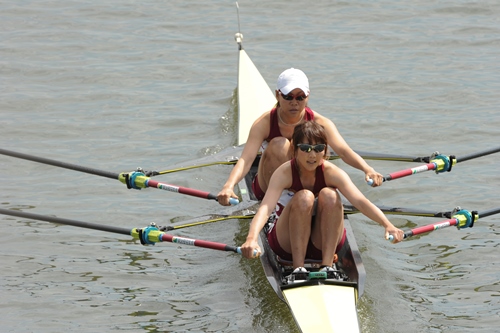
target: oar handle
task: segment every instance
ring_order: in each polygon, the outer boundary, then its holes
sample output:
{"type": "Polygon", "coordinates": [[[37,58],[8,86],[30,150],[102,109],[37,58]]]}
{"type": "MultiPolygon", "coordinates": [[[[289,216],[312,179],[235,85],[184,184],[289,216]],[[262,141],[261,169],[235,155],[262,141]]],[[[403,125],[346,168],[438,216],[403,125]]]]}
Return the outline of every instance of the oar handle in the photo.
{"type": "MultiPolygon", "coordinates": [[[[254,249],[253,252],[253,256],[256,257],[259,253],[260,252],[256,249],[254,249]]],[[[237,253],[242,254],[241,247],[237,247],[237,253]]]]}
{"type": "MultiPolygon", "coordinates": [[[[407,231],[405,231],[404,234],[403,239],[405,239],[412,236],[411,232],[407,231]]],[[[394,240],[394,236],[390,234],[388,238],[388,241],[392,242],[394,240]]]]}
{"type": "MultiPolygon", "coordinates": [[[[240,203],[238,199],[232,198],[231,199],[230,197],[229,202],[232,205],[236,205],[240,203]]],[[[219,201],[217,200],[219,199],[215,198],[216,201],[219,201]]]]}
{"type": "MultiPolygon", "coordinates": [[[[373,186],[374,182],[373,179],[369,178],[368,177],[367,183],[369,186],[373,186]]],[[[383,182],[387,181],[386,180],[385,176],[384,178],[383,176],[383,182]]]]}

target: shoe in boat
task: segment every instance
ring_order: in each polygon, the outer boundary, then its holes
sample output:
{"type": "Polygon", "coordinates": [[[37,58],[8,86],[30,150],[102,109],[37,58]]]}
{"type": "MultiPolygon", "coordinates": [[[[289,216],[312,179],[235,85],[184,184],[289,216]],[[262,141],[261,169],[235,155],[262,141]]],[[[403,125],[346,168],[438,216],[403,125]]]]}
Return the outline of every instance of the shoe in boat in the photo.
{"type": "Polygon", "coordinates": [[[320,268],[319,272],[323,272],[327,273],[327,278],[330,279],[340,279],[340,276],[339,271],[334,263],[332,266],[325,266],[320,268]]]}
{"type": "Polygon", "coordinates": [[[288,283],[292,283],[302,281],[307,280],[307,279],[309,272],[303,267],[298,267],[293,270],[293,271],[287,278],[288,283]]]}

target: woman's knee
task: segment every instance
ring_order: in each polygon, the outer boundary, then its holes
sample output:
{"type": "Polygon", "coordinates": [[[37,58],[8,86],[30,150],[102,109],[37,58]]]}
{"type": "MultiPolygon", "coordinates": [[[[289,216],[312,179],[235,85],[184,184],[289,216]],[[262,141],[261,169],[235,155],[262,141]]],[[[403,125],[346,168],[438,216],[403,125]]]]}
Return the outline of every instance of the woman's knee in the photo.
{"type": "Polygon", "coordinates": [[[321,190],[318,196],[318,204],[322,206],[326,205],[330,207],[339,209],[343,207],[341,198],[337,190],[332,188],[326,187],[321,190]]]}
{"type": "Polygon", "coordinates": [[[287,138],[283,137],[275,137],[269,142],[267,147],[264,153],[271,153],[275,159],[277,157],[282,157],[288,159],[289,156],[290,142],[287,138]]]}
{"type": "Polygon", "coordinates": [[[293,198],[294,204],[290,207],[294,207],[291,209],[296,209],[302,211],[312,210],[314,206],[315,201],[315,197],[312,191],[308,190],[301,190],[294,194],[293,198]]]}

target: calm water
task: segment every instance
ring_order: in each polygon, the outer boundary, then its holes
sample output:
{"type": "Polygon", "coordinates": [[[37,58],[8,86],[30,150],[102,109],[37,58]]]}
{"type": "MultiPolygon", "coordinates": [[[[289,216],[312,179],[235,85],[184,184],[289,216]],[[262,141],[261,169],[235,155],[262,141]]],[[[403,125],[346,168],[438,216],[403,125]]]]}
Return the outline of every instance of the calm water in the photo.
{"type": "MultiPolygon", "coordinates": [[[[213,154],[234,143],[237,48],[232,36],[239,30],[234,1],[0,1],[0,144],[2,148],[117,173],[138,168],[165,170],[188,160],[213,154]]],[[[332,118],[353,149],[424,156],[436,151],[459,156],[499,146],[500,126],[500,4],[496,1],[354,1],[256,1],[239,1],[244,46],[272,88],[280,72],[291,66],[305,70],[311,81],[310,107],[332,118]]],[[[296,332],[291,316],[266,283],[259,261],[247,261],[234,254],[169,244],[143,247],[124,236],[1,215],[0,321],[4,332],[296,332]]],[[[500,309],[499,273],[500,215],[478,220],[474,228],[458,231],[452,227],[393,246],[382,239],[383,229],[362,216],[351,217],[368,276],[359,312],[364,332],[497,332],[500,309]]],[[[147,226],[152,221],[162,225],[222,211],[215,202],[154,190],[128,190],[118,181],[1,155],[0,207],[128,228],[147,226]]],[[[449,211],[457,206],[480,211],[499,206],[498,154],[458,164],[450,174],[426,173],[388,183],[378,189],[367,188],[359,171],[344,167],[363,191],[376,204],[449,211]]],[[[231,168],[218,166],[169,174],[157,180],[217,193],[231,168]]],[[[238,245],[245,239],[247,222],[234,220],[178,230],[177,234],[238,245]]],[[[389,217],[401,229],[438,221],[413,217],[389,217]]],[[[415,165],[396,162],[369,162],[383,174],[415,165]]]]}

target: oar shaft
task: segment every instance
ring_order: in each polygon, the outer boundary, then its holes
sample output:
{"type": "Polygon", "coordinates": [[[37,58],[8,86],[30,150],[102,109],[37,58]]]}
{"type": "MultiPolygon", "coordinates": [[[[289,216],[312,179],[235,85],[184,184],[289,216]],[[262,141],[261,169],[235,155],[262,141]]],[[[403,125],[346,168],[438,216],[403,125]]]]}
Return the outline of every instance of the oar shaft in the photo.
{"type": "Polygon", "coordinates": [[[457,225],[459,221],[455,218],[451,218],[451,219],[444,220],[436,223],[423,226],[419,227],[406,231],[405,230],[404,237],[405,239],[409,237],[421,234],[448,227],[457,225]]]}
{"type": "MultiPolygon", "coordinates": [[[[384,206],[376,205],[384,214],[395,215],[401,215],[429,217],[450,218],[452,211],[436,211],[420,209],[415,209],[399,207],[392,207],[384,206]]],[[[350,204],[344,204],[344,211],[346,214],[359,213],[359,209],[350,204]]]]}
{"type": "Polygon", "coordinates": [[[497,208],[496,208],[484,211],[478,213],[479,217],[482,218],[486,217],[500,213],[500,207],[499,207],[497,208]]]}
{"type": "Polygon", "coordinates": [[[403,170],[391,173],[388,175],[384,177],[384,181],[388,181],[408,176],[418,173],[436,169],[438,164],[434,163],[429,163],[427,164],[416,167],[403,170]]]}
{"type": "Polygon", "coordinates": [[[494,148],[480,152],[474,153],[467,155],[459,157],[457,157],[457,163],[462,162],[473,159],[475,158],[484,156],[495,153],[500,152],[500,147],[495,147],[497,148],[494,148]]]}
{"type": "MultiPolygon", "coordinates": [[[[391,173],[383,177],[383,182],[389,181],[401,178],[423,172],[431,170],[436,170],[438,167],[438,163],[433,162],[412,168],[406,169],[399,171],[391,173]]],[[[370,178],[367,182],[368,185],[372,186],[374,181],[370,178]]]]}
{"type": "MultiPolygon", "coordinates": [[[[391,161],[402,162],[429,162],[429,156],[418,156],[400,155],[396,154],[378,153],[369,152],[356,150],[355,152],[359,155],[364,159],[371,160],[391,161]]],[[[332,154],[331,159],[339,158],[336,154],[332,154]]]]}
{"type": "Polygon", "coordinates": [[[168,234],[162,233],[161,240],[164,241],[186,245],[201,247],[206,248],[223,251],[228,251],[242,254],[240,247],[231,246],[226,244],[208,241],[175,236],[168,234]]]}
{"type": "Polygon", "coordinates": [[[118,179],[119,174],[90,168],[68,163],[58,161],[50,159],[11,151],[0,148],[0,154],[7,155],[9,156],[41,163],[73,170],[96,175],[113,179],[118,179]]]}
{"type": "Polygon", "coordinates": [[[146,182],[147,186],[172,192],[179,193],[206,199],[216,199],[216,196],[212,195],[208,192],[206,192],[199,190],[184,187],[173,185],[168,184],[156,181],[152,179],[148,179],[146,182]]]}
{"type": "MultiPolygon", "coordinates": [[[[185,187],[177,186],[159,182],[149,178],[146,182],[146,186],[160,189],[168,191],[173,192],[184,194],[201,198],[218,201],[217,197],[218,196],[212,193],[194,189],[185,187]]],[[[230,204],[235,205],[240,202],[236,199],[230,197],[230,204]]]]}
{"type": "Polygon", "coordinates": [[[4,209],[0,208],[0,212],[1,214],[43,221],[60,224],[73,226],[103,231],[126,235],[131,235],[131,229],[126,229],[126,228],[104,225],[67,219],[30,213],[25,212],[16,210],[12,210],[4,209]]]}

